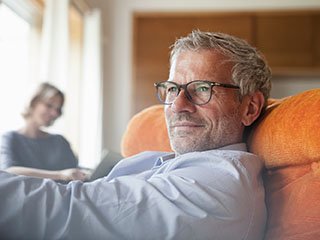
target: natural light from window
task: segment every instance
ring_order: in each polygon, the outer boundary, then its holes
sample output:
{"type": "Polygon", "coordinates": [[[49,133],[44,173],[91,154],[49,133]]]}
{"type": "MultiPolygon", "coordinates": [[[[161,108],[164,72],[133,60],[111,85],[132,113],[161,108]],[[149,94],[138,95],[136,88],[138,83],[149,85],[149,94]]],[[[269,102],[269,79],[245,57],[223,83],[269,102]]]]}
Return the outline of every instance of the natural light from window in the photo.
{"type": "Polygon", "coordinates": [[[22,124],[22,120],[21,113],[23,109],[23,106],[26,95],[26,91],[29,79],[29,42],[30,24],[24,20],[3,4],[1,4],[0,7],[0,72],[0,108],[2,113],[1,115],[0,132],[1,132],[17,128],[22,124]]]}
{"type": "Polygon", "coordinates": [[[66,102],[63,110],[64,114],[47,131],[63,135],[70,143],[79,160],[81,166],[92,168],[98,164],[100,160],[102,132],[101,93],[102,80],[101,69],[101,19],[99,11],[91,11],[86,7],[81,10],[73,1],[43,1],[41,6],[35,1],[18,1],[14,0],[5,2],[0,0],[0,107],[1,111],[0,134],[23,127],[24,121],[21,114],[28,103],[33,92],[40,82],[47,81],[61,89],[66,94],[66,102]]]}

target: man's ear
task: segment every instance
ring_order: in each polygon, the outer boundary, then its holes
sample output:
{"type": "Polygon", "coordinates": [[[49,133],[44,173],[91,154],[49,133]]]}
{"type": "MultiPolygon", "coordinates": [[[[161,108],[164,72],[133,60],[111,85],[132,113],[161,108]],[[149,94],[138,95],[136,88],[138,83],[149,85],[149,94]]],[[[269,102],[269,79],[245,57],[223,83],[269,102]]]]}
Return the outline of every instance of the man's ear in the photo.
{"type": "Polygon", "coordinates": [[[250,126],[259,116],[263,108],[265,102],[263,94],[259,91],[257,91],[251,95],[247,95],[243,97],[242,102],[242,123],[246,126],[250,126]]]}

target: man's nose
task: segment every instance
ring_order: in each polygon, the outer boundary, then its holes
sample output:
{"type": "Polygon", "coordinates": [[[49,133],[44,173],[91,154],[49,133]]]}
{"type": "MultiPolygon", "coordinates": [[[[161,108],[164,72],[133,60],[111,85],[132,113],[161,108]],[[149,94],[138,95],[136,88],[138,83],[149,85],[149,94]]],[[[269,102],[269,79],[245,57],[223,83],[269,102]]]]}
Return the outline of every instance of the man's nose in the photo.
{"type": "Polygon", "coordinates": [[[190,101],[186,95],[185,90],[181,89],[181,90],[173,102],[171,106],[172,111],[175,112],[194,112],[195,110],[195,105],[190,101]]]}

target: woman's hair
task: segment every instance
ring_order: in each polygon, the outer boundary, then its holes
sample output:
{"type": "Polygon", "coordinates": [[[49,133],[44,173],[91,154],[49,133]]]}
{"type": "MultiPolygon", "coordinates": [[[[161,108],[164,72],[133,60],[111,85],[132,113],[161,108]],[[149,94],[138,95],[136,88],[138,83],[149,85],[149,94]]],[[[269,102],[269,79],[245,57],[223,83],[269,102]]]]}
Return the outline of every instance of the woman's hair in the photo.
{"type": "Polygon", "coordinates": [[[234,65],[232,71],[232,80],[236,85],[240,87],[240,92],[241,96],[254,93],[256,91],[261,91],[266,101],[269,96],[271,85],[271,71],[264,58],[255,48],[251,46],[245,41],[236,37],[227,34],[214,32],[203,32],[199,30],[195,30],[187,36],[180,38],[173,44],[170,59],[171,66],[176,57],[183,51],[215,50],[230,58],[230,60],[234,65]]]}
{"type": "MultiPolygon", "coordinates": [[[[63,106],[64,102],[64,96],[63,92],[56,87],[50,84],[50,83],[45,82],[40,84],[27,105],[25,110],[22,114],[22,115],[25,119],[29,117],[30,116],[33,109],[37,103],[41,102],[45,102],[50,99],[56,96],[58,96],[60,97],[62,101],[61,105],[63,106]]],[[[60,116],[62,113],[63,112],[60,112],[60,116]]]]}

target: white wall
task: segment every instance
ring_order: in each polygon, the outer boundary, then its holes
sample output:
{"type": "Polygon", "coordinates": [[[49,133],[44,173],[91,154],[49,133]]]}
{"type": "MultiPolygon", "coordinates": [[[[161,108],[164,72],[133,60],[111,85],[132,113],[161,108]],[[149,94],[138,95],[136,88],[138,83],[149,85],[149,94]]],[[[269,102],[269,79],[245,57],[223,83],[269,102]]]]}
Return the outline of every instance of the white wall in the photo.
{"type": "Polygon", "coordinates": [[[289,77],[281,76],[283,77],[273,77],[272,82],[272,84],[271,97],[276,98],[282,98],[288,96],[293,95],[306,90],[316,88],[320,88],[320,77],[289,77]]]}
{"type": "MultiPolygon", "coordinates": [[[[134,12],[187,11],[228,11],[251,10],[263,10],[272,9],[276,10],[287,9],[312,9],[316,8],[320,9],[320,1],[318,0],[247,0],[141,0],[89,0],[88,3],[93,7],[101,8],[103,13],[104,49],[104,107],[104,141],[103,145],[107,148],[119,151],[121,137],[125,129],[130,117],[130,113],[132,60],[132,30],[133,25],[132,21],[134,12]]],[[[300,79],[290,80],[279,78],[273,83],[274,88],[272,92],[272,97],[280,97],[296,93],[305,89],[320,87],[320,78],[316,77],[300,83],[300,79]]]]}

